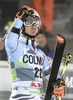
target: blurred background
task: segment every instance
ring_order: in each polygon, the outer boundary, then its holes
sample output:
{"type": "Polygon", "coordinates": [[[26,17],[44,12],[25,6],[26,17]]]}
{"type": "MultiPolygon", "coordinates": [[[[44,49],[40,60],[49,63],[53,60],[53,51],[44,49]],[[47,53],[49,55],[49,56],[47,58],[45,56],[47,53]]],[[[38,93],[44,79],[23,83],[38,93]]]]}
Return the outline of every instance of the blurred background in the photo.
{"type": "MultiPolygon", "coordinates": [[[[41,48],[46,54],[46,55],[51,57],[52,58],[53,58],[53,54],[55,46],[55,42],[56,40],[54,36],[54,35],[59,34],[63,35],[67,41],[65,49],[63,56],[64,56],[69,53],[73,56],[73,5],[73,0],[0,0],[0,100],[8,100],[10,93],[11,88],[10,83],[10,75],[8,67],[7,59],[7,55],[5,50],[3,37],[4,37],[7,31],[11,25],[14,19],[15,15],[24,4],[27,4],[31,6],[36,10],[37,10],[40,15],[42,23],[41,28],[40,32],[39,30],[39,35],[37,36],[35,40],[39,43],[39,48],[41,48]]],[[[68,68],[66,72],[65,80],[67,84],[67,88],[68,88],[66,95],[63,99],[64,100],[73,100],[73,67],[73,57],[72,58],[69,64],[68,68]]]]}

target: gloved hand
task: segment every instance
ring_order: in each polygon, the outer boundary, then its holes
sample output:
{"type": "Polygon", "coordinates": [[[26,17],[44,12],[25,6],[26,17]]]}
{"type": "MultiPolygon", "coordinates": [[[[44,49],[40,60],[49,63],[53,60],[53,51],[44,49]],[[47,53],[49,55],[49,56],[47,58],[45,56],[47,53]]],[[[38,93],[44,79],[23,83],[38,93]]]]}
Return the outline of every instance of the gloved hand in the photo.
{"type": "Polygon", "coordinates": [[[27,16],[28,17],[32,12],[33,14],[33,8],[29,7],[31,6],[25,5],[24,5],[20,11],[16,14],[16,18],[20,18],[23,22],[27,16]]]}
{"type": "Polygon", "coordinates": [[[53,87],[54,85],[54,89],[53,93],[57,98],[62,97],[65,95],[65,88],[66,90],[65,81],[62,79],[63,80],[59,79],[54,83],[53,87]]]}

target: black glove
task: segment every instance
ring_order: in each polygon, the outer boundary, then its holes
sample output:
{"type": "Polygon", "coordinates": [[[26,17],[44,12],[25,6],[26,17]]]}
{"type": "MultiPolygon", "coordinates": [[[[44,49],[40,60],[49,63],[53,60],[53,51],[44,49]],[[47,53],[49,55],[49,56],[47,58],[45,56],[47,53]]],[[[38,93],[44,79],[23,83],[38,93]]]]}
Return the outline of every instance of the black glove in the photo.
{"type": "Polygon", "coordinates": [[[24,5],[20,11],[16,14],[16,18],[20,18],[23,22],[25,19],[25,18],[29,16],[29,15],[34,13],[33,10],[34,9],[27,5],[24,5]]]}

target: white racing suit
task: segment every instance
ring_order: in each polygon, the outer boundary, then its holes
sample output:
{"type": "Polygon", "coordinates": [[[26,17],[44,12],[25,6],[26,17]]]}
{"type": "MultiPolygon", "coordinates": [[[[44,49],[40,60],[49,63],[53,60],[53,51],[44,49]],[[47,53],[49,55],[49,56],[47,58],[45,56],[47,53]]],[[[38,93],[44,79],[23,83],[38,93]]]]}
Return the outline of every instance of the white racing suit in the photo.
{"type": "Polygon", "coordinates": [[[44,100],[43,82],[43,74],[46,75],[48,75],[49,74],[50,64],[46,56],[42,51],[37,48],[36,47],[36,43],[34,43],[35,47],[35,51],[34,48],[32,46],[32,40],[28,40],[28,45],[26,44],[27,40],[27,38],[25,38],[14,32],[12,30],[13,27],[17,28],[21,28],[22,24],[23,24],[21,20],[18,20],[15,25],[11,28],[8,34],[8,35],[5,40],[5,47],[8,55],[9,65],[10,63],[11,78],[12,92],[9,100],[44,100]]]}

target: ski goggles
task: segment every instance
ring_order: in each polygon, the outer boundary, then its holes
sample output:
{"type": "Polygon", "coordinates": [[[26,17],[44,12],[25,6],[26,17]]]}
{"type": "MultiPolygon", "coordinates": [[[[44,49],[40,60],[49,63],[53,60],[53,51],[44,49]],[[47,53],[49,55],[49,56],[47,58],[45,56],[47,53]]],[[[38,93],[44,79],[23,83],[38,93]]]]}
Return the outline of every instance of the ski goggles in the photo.
{"type": "Polygon", "coordinates": [[[24,26],[30,26],[34,24],[36,24],[37,27],[40,27],[41,23],[39,19],[35,19],[35,20],[30,18],[28,20],[27,18],[24,22],[24,26]]]}

